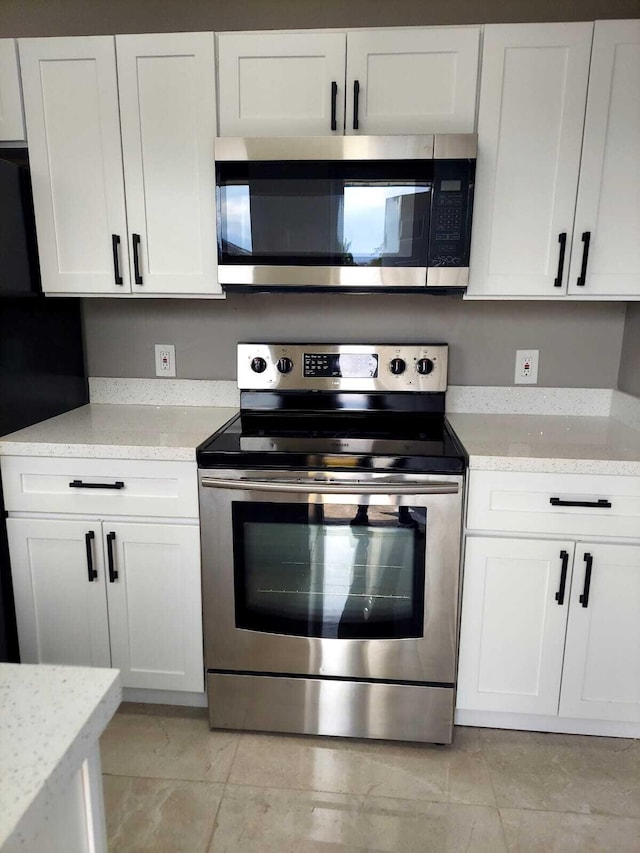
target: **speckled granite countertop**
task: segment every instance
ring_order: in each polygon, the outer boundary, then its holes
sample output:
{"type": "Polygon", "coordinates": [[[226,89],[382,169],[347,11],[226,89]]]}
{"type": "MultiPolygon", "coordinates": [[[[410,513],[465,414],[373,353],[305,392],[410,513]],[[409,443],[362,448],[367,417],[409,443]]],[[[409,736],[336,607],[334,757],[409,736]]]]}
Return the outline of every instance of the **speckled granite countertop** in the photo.
{"type": "Polygon", "coordinates": [[[237,408],[208,406],[196,407],[113,404],[89,404],[0,438],[0,455],[41,456],[95,458],[119,458],[169,460],[195,460],[195,448],[236,413],[237,408]]]}
{"type": "MultiPolygon", "coordinates": [[[[471,469],[515,471],[640,475],[640,430],[609,417],[530,414],[468,414],[448,413],[448,419],[469,453],[471,469]]],[[[91,404],[0,438],[0,455],[149,459],[164,460],[194,460],[196,447],[238,412],[234,407],[109,404],[91,404]]]]}
{"type": "Polygon", "coordinates": [[[97,668],[7,664],[1,663],[0,672],[0,849],[34,849],[29,843],[30,827],[39,825],[55,805],[58,794],[62,792],[87,756],[116,710],[121,700],[120,674],[118,670],[97,668]]]}
{"type": "Polygon", "coordinates": [[[505,471],[603,474],[640,476],[640,431],[609,417],[574,417],[554,415],[476,414],[448,414],[448,420],[468,452],[470,469],[505,471]]]}

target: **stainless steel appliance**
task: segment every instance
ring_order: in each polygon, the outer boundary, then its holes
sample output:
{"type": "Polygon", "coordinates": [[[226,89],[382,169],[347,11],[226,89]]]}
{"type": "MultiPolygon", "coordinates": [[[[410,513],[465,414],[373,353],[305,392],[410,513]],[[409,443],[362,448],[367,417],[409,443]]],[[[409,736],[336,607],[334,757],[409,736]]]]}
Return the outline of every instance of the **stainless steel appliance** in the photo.
{"type": "Polygon", "coordinates": [[[444,418],[447,346],[251,345],[238,346],[238,378],[242,390],[240,414],[198,448],[201,511],[205,653],[211,726],[450,743],[452,736],[458,624],[458,591],[463,481],[466,464],[464,451],[444,418]]]}
{"type": "Polygon", "coordinates": [[[278,138],[218,138],[215,145],[218,228],[218,275],[226,290],[265,290],[432,291],[459,292],[467,284],[477,137],[473,135],[451,135],[278,138]]]}

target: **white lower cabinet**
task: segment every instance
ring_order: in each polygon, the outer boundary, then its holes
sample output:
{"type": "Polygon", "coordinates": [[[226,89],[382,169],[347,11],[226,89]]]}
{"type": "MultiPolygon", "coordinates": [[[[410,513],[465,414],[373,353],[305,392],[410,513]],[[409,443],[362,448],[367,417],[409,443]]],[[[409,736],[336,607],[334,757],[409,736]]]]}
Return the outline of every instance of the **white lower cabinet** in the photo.
{"type": "Polygon", "coordinates": [[[565,717],[640,722],[640,545],[604,544],[581,543],[576,549],[567,632],[559,713],[565,717]]]}
{"type": "MultiPolygon", "coordinates": [[[[457,710],[622,722],[640,724],[640,545],[588,543],[571,541],[469,536],[466,540],[457,702],[457,710]]],[[[518,726],[517,718],[493,720],[493,724],[529,728],[531,716],[526,726],[518,726]]]]}
{"type": "Polygon", "coordinates": [[[145,523],[10,517],[7,522],[21,657],[25,663],[113,666],[121,670],[123,687],[199,692],[204,689],[200,582],[199,528],[194,524],[145,523]]]}
{"type": "Polygon", "coordinates": [[[458,689],[458,707],[485,710],[548,714],[557,714],[569,600],[570,566],[574,547],[572,542],[480,538],[467,538],[466,549],[458,689]],[[565,578],[565,594],[556,598],[564,572],[565,578]]]}

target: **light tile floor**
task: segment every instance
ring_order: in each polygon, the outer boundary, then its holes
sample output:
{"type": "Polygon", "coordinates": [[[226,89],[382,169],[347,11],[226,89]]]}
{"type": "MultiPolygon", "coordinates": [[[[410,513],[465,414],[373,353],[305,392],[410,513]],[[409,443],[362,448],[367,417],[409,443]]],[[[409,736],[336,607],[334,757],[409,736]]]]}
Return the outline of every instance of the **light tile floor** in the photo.
{"type": "Polygon", "coordinates": [[[205,710],[123,704],[101,740],[109,846],[113,853],[136,851],[203,853],[327,853],[331,851],[383,851],[387,853],[501,853],[600,853],[640,853],[640,741],[458,727],[452,747],[214,731],[209,730],[205,710]]]}

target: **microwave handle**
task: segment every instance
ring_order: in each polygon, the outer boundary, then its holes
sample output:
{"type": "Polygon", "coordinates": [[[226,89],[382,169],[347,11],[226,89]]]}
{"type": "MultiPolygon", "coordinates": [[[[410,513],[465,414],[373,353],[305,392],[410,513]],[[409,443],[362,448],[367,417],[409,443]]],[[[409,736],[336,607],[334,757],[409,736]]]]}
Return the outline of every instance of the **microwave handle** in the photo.
{"type": "Polygon", "coordinates": [[[457,494],[460,486],[454,482],[406,483],[362,483],[354,482],[348,483],[296,482],[239,479],[241,480],[230,480],[207,477],[202,477],[201,482],[203,487],[255,491],[313,494],[317,493],[324,494],[388,495],[445,494],[457,494]]]}

